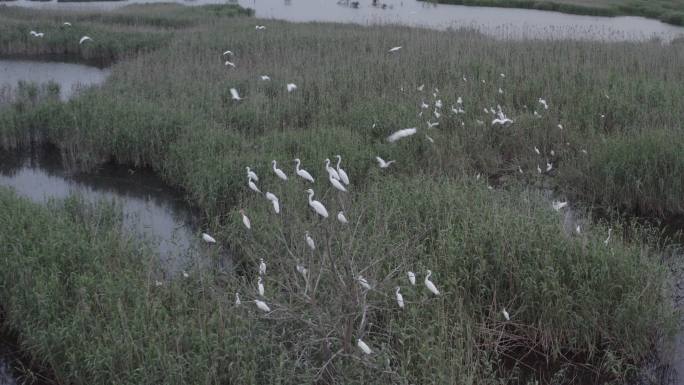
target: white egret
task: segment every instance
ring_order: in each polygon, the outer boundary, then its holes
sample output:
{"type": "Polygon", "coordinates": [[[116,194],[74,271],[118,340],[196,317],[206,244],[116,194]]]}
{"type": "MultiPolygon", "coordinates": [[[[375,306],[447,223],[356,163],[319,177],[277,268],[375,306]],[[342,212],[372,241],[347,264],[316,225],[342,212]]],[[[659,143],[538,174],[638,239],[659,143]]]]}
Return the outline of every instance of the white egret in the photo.
{"type": "Polygon", "coordinates": [[[429,270],[427,270],[427,274],[425,278],[424,283],[428,290],[435,294],[436,295],[440,295],[440,293],[436,286],[434,284],[429,278],[431,277],[432,272],[429,270]]]}
{"type": "Polygon", "coordinates": [[[64,21],[63,26],[67,26],[70,27],[73,25],[69,22],[65,22],[64,21]]]}
{"type": "Polygon", "coordinates": [[[44,37],[44,33],[40,32],[41,33],[32,30],[31,32],[30,30],[30,35],[34,36],[35,37],[41,38],[44,37]]]}
{"type": "Polygon", "coordinates": [[[85,43],[83,42],[92,41],[94,40],[88,36],[83,36],[79,41],[79,45],[85,43]]]}
{"type": "Polygon", "coordinates": [[[523,174],[523,171],[521,167],[519,166],[518,165],[518,170],[520,174],[523,174]]]}
{"type": "Polygon", "coordinates": [[[272,168],[276,175],[281,179],[285,181],[289,180],[287,176],[281,169],[277,168],[277,164],[276,160],[272,160],[272,168]]]}
{"type": "Polygon", "coordinates": [[[542,170],[538,164],[537,166],[537,170],[539,174],[542,174],[542,170]]]}
{"type": "Polygon", "coordinates": [[[336,170],[338,174],[339,178],[345,185],[349,185],[350,182],[347,173],[340,167],[341,159],[342,159],[340,155],[336,155],[335,157],[337,158],[336,170]]]}
{"type": "Polygon", "coordinates": [[[260,78],[263,81],[269,81],[272,79],[267,75],[261,75],[260,78]]]}
{"type": "Polygon", "coordinates": [[[577,234],[581,234],[581,228],[579,224],[577,224],[575,230],[577,234]]]}
{"type": "Polygon", "coordinates": [[[340,223],[344,224],[348,224],[348,221],[343,212],[344,211],[339,211],[337,215],[337,218],[340,223]]]}
{"type": "Polygon", "coordinates": [[[460,95],[457,99],[457,104],[463,104],[463,100],[461,96],[460,95]]]}
{"type": "Polygon", "coordinates": [[[403,46],[395,46],[397,47],[393,47],[387,52],[392,53],[393,53],[398,51],[403,48],[401,47],[403,46]]]}
{"type": "Polygon", "coordinates": [[[324,218],[328,218],[328,214],[327,210],[324,205],[320,202],[312,199],[314,195],[314,191],[311,189],[306,190],[306,191],[309,195],[308,200],[311,207],[316,213],[324,218]]]}
{"type": "Polygon", "coordinates": [[[543,105],[546,110],[548,110],[548,105],[546,101],[547,100],[545,100],[541,98],[540,99],[539,97],[538,102],[543,105]]]}
{"type": "Polygon", "coordinates": [[[267,28],[263,25],[256,25],[255,28],[257,30],[264,30],[267,28]]]}
{"type": "Polygon", "coordinates": [[[288,83],[286,86],[288,92],[292,92],[297,89],[297,88],[296,84],[292,83],[288,83]]]}
{"type": "Polygon", "coordinates": [[[258,279],[258,292],[261,297],[264,297],[264,293],[265,291],[263,281],[261,276],[259,276],[258,279]]]}
{"type": "Polygon", "coordinates": [[[612,228],[609,228],[608,232],[608,236],[604,241],[604,245],[608,245],[611,238],[612,228]]]}
{"type": "Polygon", "coordinates": [[[499,124],[503,126],[507,125],[508,124],[512,124],[514,121],[508,118],[497,118],[493,120],[492,121],[492,126],[499,124]]]}
{"type": "Polygon", "coordinates": [[[560,210],[568,205],[568,203],[567,201],[563,202],[559,201],[555,201],[551,203],[555,211],[559,211],[560,210]]]}
{"type": "Polygon", "coordinates": [[[357,339],[357,345],[362,351],[364,353],[368,355],[372,354],[372,351],[368,345],[360,339],[357,339]]]}
{"type": "Polygon", "coordinates": [[[540,150],[535,146],[534,145],[534,150],[536,153],[536,154],[540,155],[540,150]]]}
{"type": "Polygon", "coordinates": [[[433,113],[437,120],[438,119],[441,117],[441,113],[439,112],[435,109],[433,112],[433,113]]]}
{"type": "Polygon", "coordinates": [[[254,300],[255,303],[257,307],[261,310],[265,312],[270,312],[271,310],[268,305],[264,302],[259,300],[254,300]]]}
{"type": "Polygon", "coordinates": [[[551,156],[555,156],[555,151],[554,150],[550,150],[550,154],[551,156]]]}
{"type": "Polygon", "coordinates": [[[159,287],[163,285],[163,282],[158,280],[155,280],[155,286],[159,287]]]}
{"type": "Polygon", "coordinates": [[[185,278],[189,278],[189,274],[184,270],[182,270],[182,276],[185,278]]]}
{"type": "Polygon", "coordinates": [[[230,92],[233,100],[239,101],[243,99],[244,98],[241,98],[236,88],[230,88],[230,92]]]}
{"type": "Polygon", "coordinates": [[[547,172],[551,171],[553,167],[551,163],[547,162],[546,171],[547,172]]]}
{"type": "Polygon", "coordinates": [[[504,317],[507,320],[505,321],[510,321],[510,316],[508,312],[507,312],[505,308],[503,308],[502,313],[504,317]]]}
{"type": "Polygon", "coordinates": [[[308,231],[306,231],[305,234],[305,239],[307,244],[309,248],[313,251],[315,250],[315,243],[313,239],[310,235],[308,231]]]}
{"type": "Polygon", "coordinates": [[[505,78],[505,74],[504,73],[500,73],[500,77],[503,78],[505,78]]]}
{"type": "Polygon", "coordinates": [[[246,215],[243,208],[238,212],[240,213],[242,217],[242,221],[244,225],[247,229],[251,229],[251,222],[249,218],[246,215]]]}
{"type": "Polygon", "coordinates": [[[434,122],[434,123],[430,121],[428,121],[427,123],[426,121],[428,128],[428,129],[432,129],[433,128],[439,126],[439,122],[434,122]]]}
{"type": "Polygon", "coordinates": [[[259,179],[257,175],[252,171],[251,170],[249,166],[247,166],[246,169],[248,178],[257,182],[259,181],[259,179]]]}
{"type": "Polygon", "coordinates": [[[300,169],[301,162],[299,158],[297,158],[294,160],[296,164],[296,174],[306,180],[312,183],[314,182],[314,179],[309,172],[303,169],[300,169]]]}
{"type": "Polygon", "coordinates": [[[202,233],[202,238],[205,242],[210,243],[216,243],[216,241],[213,237],[206,233],[202,233]]]}
{"type": "Polygon", "coordinates": [[[391,164],[395,162],[395,160],[386,161],[378,156],[375,157],[375,158],[378,163],[379,167],[385,169],[383,168],[388,168],[391,164]]]}
{"type": "Polygon", "coordinates": [[[357,278],[357,280],[362,287],[368,290],[371,290],[371,286],[368,282],[363,276],[359,275],[357,278]]]}
{"type": "Polygon", "coordinates": [[[307,273],[308,273],[308,269],[307,269],[303,266],[299,264],[297,264],[296,267],[297,271],[306,279],[307,273]]]}
{"type": "Polygon", "coordinates": [[[422,84],[416,89],[419,91],[423,91],[424,89],[424,84],[422,84]]]}
{"type": "Polygon", "coordinates": [[[273,194],[269,192],[267,192],[266,195],[266,199],[272,202],[273,208],[275,213],[278,214],[279,214],[280,210],[279,201],[277,197],[273,194]]]}
{"type": "Polygon", "coordinates": [[[564,128],[562,124],[558,124],[557,126],[560,130],[564,130],[562,129],[564,128]]]}
{"type": "Polygon", "coordinates": [[[501,87],[500,89],[499,87],[498,92],[499,94],[503,94],[504,92],[501,87]]]}
{"type": "Polygon", "coordinates": [[[347,190],[344,186],[338,179],[334,179],[332,175],[329,175],[329,180],[333,187],[340,191],[345,192],[347,192],[347,190]]]}
{"type": "Polygon", "coordinates": [[[434,139],[428,135],[426,134],[425,133],[425,137],[430,143],[434,143],[434,139]]]}
{"type": "Polygon", "coordinates": [[[330,177],[338,180],[341,178],[340,177],[338,173],[335,169],[330,166],[330,161],[327,157],[324,162],[325,162],[325,166],[326,170],[329,174],[330,177]]]}
{"type": "Polygon", "coordinates": [[[397,285],[395,294],[398,305],[400,308],[404,308],[404,302],[403,297],[400,293],[400,286],[399,288],[397,285]]]}
{"type": "Polygon", "coordinates": [[[233,56],[233,52],[229,50],[225,50],[227,51],[223,52],[222,56],[224,56],[228,55],[233,56]]]}
{"type": "Polygon", "coordinates": [[[541,118],[541,114],[539,114],[535,109],[533,113],[535,117],[540,118],[541,118]]]}
{"type": "Polygon", "coordinates": [[[235,305],[237,306],[241,305],[241,301],[240,298],[239,293],[236,292],[235,295],[235,305]]]}
{"type": "Polygon", "coordinates": [[[252,180],[252,179],[248,177],[248,187],[252,190],[258,193],[261,193],[261,191],[252,180]]]}
{"type": "Polygon", "coordinates": [[[416,278],[415,273],[411,272],[413,271],[408,271],[407,273],[410,284],[415,286],[416,282],[416,278]]]}
{"type": "Polygon", "coordinates": [[[227,66],[231,66],[229,67],[235,68],[236,66],[233,62],[229,61],[225,61],[224,65],[227,66]]]}
{"type": "Polygon", "coordinates": [[[451,111],[455,113],[456,114],[465,114],[465,110],[460,106],[457,108],[453,106],[452,105],[451,111]]]}
{"type": "Polygon", "coordinates": [[[420,107],[421,109],[425,109],[429,108],[429,104],[427,104],[423,101],[423,103],[422,101],[420,107]]]}
{"type": "Polygon", "coordinates": [[[265,262],[263,258],[260,258],[259,269],[259,275],[265,275],[267,267],[265,262]]]}
{"type": "Polygon", "coordinates": [[[438,108],[442,108],[443,106],[442,100],[440,99],[438,99],[435,103],[435,107],[438,108]]]}

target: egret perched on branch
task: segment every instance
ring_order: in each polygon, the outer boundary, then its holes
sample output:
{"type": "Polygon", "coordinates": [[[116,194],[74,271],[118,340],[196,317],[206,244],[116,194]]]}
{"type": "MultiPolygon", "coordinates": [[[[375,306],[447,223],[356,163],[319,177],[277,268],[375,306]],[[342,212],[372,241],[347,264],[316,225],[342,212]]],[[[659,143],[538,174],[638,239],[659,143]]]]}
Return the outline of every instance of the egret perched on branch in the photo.
{"type": "Polygon", "coordinates": [[[343,212],[344,211],[339,211],[337,215],[337,220],[343,224],[348,224],[348,221],[343,212]]]}
{"type": "Polygon", "coordinates": [[[314,238],[311,238],[308,231],[307,232],[306,230],[305,235],[306,242],[309,248],[313,251],[315,250],[315,243],[313,239],[314,238]]]}
{"type": "Polygon", "coordinates": [[[329,180],[332,185],[338,190],[343,192],[347,192],[346,188],[344,186],[338,179],[334,179],[332,175],[329,175],[329,180]]]}
{"type": "Polygon", "coordinates": [[[372,351],[368,345],[360,339],[357,339],[357,345],[362,351],[364,353],[368,355],[372,354],[372,351]]]}
{"type": "Polygon", "coordinates": [[[230,92],[233,100],[239,101],[242,100],[238,92],[235,88],[230,88],[230,92]]]}
{"type": "Polygon", "coordinates": [[[328,214],[327,210],[324,205],[320,202],[312,199],[314,195],[314,191],[311,189],[309,189],[305,191],[309,194],[308,201],[310,206],[316,213],[324,218],[328,218],[328,214]]]}
{"type": "Polygon", "coordinates": [[[260,190],[252,180],[252,179],[248,177],[248,187],[252,190],[258,193],[262,193],[261,192],[260,190]]]}
{"type": "Polygon", "coordinates": [[[357,280],[362,287],[368,290],[371,290],[371,287],[367,280],[362,276],[360,274],[357,278],[357,280]]]}
{"type": "Polygon", "coordinates": [[[400,287],[397,286],[396,288],[396,292],[395,294],[398,305],[400,308],[404,308],[404,302],[403,297],[400,293],[400,287]]]}
{"type": "Polygon", "coordinates": [[[297,89],[297,85],[293,83],[288,83],[286,87],[288,92],[292,92],[296,90],[297,89]]]}
{"type": "Polygon", "coordinates": [[[265,275],[267,267],[265,262],[263,258],[260,258],[259,269],[259,275],[265,275]]]}
{"type": "Polygon", "coordinates": [[[246,169],[248,178],[257,182],[259,181],[259,179],[257,175],[252,171],[251,170],[249,166],[247,166],[246,169]]]}
{"type": "Polygon", "coordinates": [[[216,241],[213,237],[206,233],[202,233],[202,238],[205,242],[210,243],[216,243],[216,241]]]}
{"type": "Polygon", "coordinates": [[[264,302],[259,300],[254,300],[255,303],[257,307],[261,310],[265,312],[270,312],[271,310],[268,305],[264,302]]]}
{"type": "Polygon", "coordinates": [[[245,215],[244,209],[240,209],[239,212],[242,216],[242,221],[244,225],[247,229],[251,229],[251,222],[249,218],[245,215]]]}
{"type": "Polygon", "coordinates": [[[440,293],[436,286],[434,284],[429,278],[431,277],[432,272],[429,270],[427,270],[427,274],[424,281],[425,285],[429,291],[430,291],[436,295],[440,295],[440,293]]]}
{"type": "Polygon", "coordinates": [[[335,157],[337,158],[336,170],[338,174],[339,178],[345,185],[349,185],[349,179],[347,173],[341,168],[340,167],[341,159],[342,159],[340,155],[336,155],[335,157]]]}
{"type": "Polygon", "coordinates": [[[265,291],[263,283],[262,278],[260,275],[258,278],[258,292],[261,297],[264,297],[264,293],[265,291]]]}
{"type": "Polygon", "coordinates": [[[375,157],[375,158],[378,163],[379,167],[385,169],[383,168],[388,168],[391,164],[395,162],[395,160],[386,161],[378,156],[375,157]]]}
{"type": "Polygon", "coordinates": [[[314,182],[314,179],[309,172],[303,169],[300,169],[300,166],[301,162],[299,158],[297,158],[294,160],[296,164],[296,174],[306,180],[312,183],[314,182]]]}
{"type": "Polygon", "coordinates": [[[417,128],[413,127],[415,128],[408,128],[399,130],[387,137],[387,141],[391,143],[396,141],[402,138],[408,137],[413,135],[417,132],[417,128]]]}
{"type": "Polygon", "coordinates": [[[272,202],[273,208],[275,213],[278,214],[279,214],[280,211],[279,202],[278,198],[273,194],[269,192],[267,192],[266,195],[266,199],[272,202]]]}
{"type": "Polygon", "coordinates": [[[408,271],[407,273],[409,281],[410,281],[411,285],[414,285],[415,287],[416,282],[416,278],[415,273],[411,272],[413,271],[408,271]]]}
{"type": "Polygon", "coordinates": [[[330,166],[330,161],[327,157],[324,162],[325,162],[325,166],[326,170],[329,174],[330,177],[338,180],[341,178],[340,177],[338,173],[335,169],[330,166]]]}
{"type": "Polygon", "coordinates": [[[403,46],[395,46],[397,47],[393,47],[387,52],[392,53],[393,53],[398,51],[403,48],[401,47],[403,46]]]}
{"type": "Polygon", "coordinates": [[[285,181],[289,180],[287,176],[281,169],[277,168],[277,164],[276,160],[272,160],[272,168],[276,175],[281,179],[285,181]]]}
{"type": "Polygon", "coordinates": [[[79,41],[79,45],[85,43],[83,42],[92,41],[94,40],[88,36],[83,36],[79,41]]]}

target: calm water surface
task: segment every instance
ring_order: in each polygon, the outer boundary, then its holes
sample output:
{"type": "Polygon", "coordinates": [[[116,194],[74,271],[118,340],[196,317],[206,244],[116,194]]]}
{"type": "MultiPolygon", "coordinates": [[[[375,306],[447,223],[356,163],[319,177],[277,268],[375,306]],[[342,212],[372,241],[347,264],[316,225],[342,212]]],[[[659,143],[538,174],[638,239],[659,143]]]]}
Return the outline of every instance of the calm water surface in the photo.
{"type": "MultiPolygon", "coordinates": [[[[601,17],[574,15],[545,11],[518,9],[430,4],[414,0],[384,0],[385,8],[372,6],[372,0],[359,0],[358,8],[350,7],[351,2],[332,0],[233,0],[228,2],[254,9],[257,17],[300,22],[330,22],[357,23],[362,25],[391,23],[439,29],[471,27],[494,37],[519,39],[526,38],[602,40],[614,41],[641,40],[657,37],[667,42],[684,34],[684,28],[666,24],[659,21],[640,17],[601,17]]],[[[18,0],[11,4],[27,7],[90,10],[110,10],[133,3],[176,2],[188,5],[227,3],[221,0],[131,0],[111,2],[64,3],[18,0]]]]}

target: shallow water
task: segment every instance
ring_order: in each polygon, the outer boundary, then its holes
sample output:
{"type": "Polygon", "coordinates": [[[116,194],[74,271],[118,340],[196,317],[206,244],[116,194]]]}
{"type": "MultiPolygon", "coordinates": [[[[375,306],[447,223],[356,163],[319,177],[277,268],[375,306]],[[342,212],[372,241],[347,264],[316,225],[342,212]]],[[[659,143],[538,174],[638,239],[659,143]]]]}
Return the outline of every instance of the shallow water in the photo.
{"type": "Polygon", "coordinates": [[[100,84],[104,82],[111,72],[109,69],[102,69],[95,67],[80,64],[57,62],[46,62],[26,60],[16,60],[0,59],[0,88],[7,88],[16,89],[17,85],[20,81],[29,82],[34,82],[38,84],[44,84],[50,82],[57,83],[60,87],[60,92],[59,96],[61,100],[65,101],[72,97],[81,89],[85,86],[90,86],[100,84]]]}
{"type": "MultiPolygon", "coordinates": [[[[477,7],[427,3],[415,0],[385,0],[379,2],[386,4],[386,8],[372,6],[372,0],[359,0],[359,8],[352,7],[350,1],[324,0],[232,0],[228,2],[254,9],[257,17],[298,22],[328,22],[357,23],[362,25],[391,23],[439,29],[471,27],[494,37],[518,39],[527,38],[600,40],[615,41],[642,40],[655,37],[667,41],[684,35],[684,28],[666,24],[656,20],[639,17],[604,17],[573,15],[547,11],[485,7],[477,7]]],[[[89,10],[110,10],[134,3],[175,2],[190,5],[225,3],[225,0],[133,0],[105,2],[64,3],[17,0],[9,4],[23,7],[89,10]]]]}

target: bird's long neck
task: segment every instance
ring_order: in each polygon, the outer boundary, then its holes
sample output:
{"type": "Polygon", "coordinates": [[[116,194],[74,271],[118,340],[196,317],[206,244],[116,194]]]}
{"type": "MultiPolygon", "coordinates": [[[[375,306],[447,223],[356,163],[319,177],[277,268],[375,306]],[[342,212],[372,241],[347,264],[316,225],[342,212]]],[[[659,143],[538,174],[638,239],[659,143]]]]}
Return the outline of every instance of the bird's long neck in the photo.
{"type": "Polygon", "coordinates": [[[276,169],[276,165],[278,164],[274,161],[272,164],[272,167],[275,172],[276,169]]]}
{"type": "Polygon", "coordinates": [[[308,193],[310,194],[309,195],[308,200],[311,205],[312,202],[312,197],[314,196],[314,192],[312,191],[308,193]]]}
{"type": "Polygon", "coordinates": [[[296,162],[296,171],[299,172],[300,170],[300,162],[298,159],[296,162]]]}
{"type": "Polygon", "coordinates": [[[431,272],[430,272],[428,273],[427,274],[425,280],[429,280],[429,279],[431,276],[431,272]]]}
{"type": "Polygon", "coordinates": [[[341,157],[338,157],[338,160],[336,166],[338,170],[341,162],[341,157]]]}

